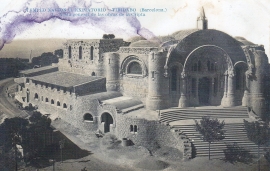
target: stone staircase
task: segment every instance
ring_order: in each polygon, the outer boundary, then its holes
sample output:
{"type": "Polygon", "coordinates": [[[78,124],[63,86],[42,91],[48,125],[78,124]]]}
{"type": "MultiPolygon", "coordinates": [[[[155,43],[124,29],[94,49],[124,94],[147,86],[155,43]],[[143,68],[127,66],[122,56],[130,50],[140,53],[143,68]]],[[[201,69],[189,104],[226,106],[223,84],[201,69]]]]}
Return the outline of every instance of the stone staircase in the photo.
{"type": "Polygon", "coordinates": [[[161,112],[160,119],[161,122],[170,122],[182,120],[193,119],[200,119],[204,116],[207,116],[215,118],[249,118],[247,111],[247,108],[240,106],[238,107],[225,108],[219,107],[206,107],[186,108],[175,108],[163,110],[159,111],[161,112]]]}
{"type": "MultiPolygon", "coordinates": [[[[248,114],[246,108],[242,107],[227,108],[209,107],[202,107],[200,108],[188,108],[182,109],[176,108],[169,110],[165,110],[161,111],[160,120],[162,122],[170,125],[172,130],[180,135],[187,137],[194,146],[193,157],[208,156],[208,142],[204,142],[200,133],[195,130],[195,124],[194,119],[198,120],[205,116],[209,116],[213,118],[217,118],[220,120],[225,120],[225,128],[224,126],[225,134],[225,139],[218,142],[211,143],[211,158],[224,158],[224,154],[223,150],[227,148],[225,143],[232,143],[236,142],[240,146],[250,151],[251,154],[257,155],[257,145],[250,141],[247,137],[246,131],[244,127],[243,119],[248,119],[248,114]]],[[[261,155],[266,150],[262,146],[260,149],[261,155]]]]}
{"type": "MultiPolygon", "coordinates": [[[[258,151],[257,150],[257,145],[250,141],[247,137],[245,129],[243,123],[225,123],[225,128],[224,126],[225,134],[225,139],[222,140],[218,142],[215,142],[211,143],[211,155],[215,158],[223,158],[224,156],[223,150],[227,148],[225,143],[232,143],[236,142],[239,146],[243,147],[247,150],[249,150],[251,154],[257,155],[258,151]]],[[[188,137],[193,144],[195,148],[195,157],[204,156],[208,156],[208,142],[204,142],[201,135],[195,130],[194,125],[175,125],[170,128],[174,129],[181,130],[181,133],[188,137]]],[[[261,155],[265,151],[263,146],[260,149],[261,155]]]]}

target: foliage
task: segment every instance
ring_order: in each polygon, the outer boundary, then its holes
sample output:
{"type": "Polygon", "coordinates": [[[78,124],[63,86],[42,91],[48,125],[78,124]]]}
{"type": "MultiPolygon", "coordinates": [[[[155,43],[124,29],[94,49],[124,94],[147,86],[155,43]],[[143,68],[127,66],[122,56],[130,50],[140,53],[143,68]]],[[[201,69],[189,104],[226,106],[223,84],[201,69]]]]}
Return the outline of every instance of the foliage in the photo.
{"type": "MultiPolygon", "coordinates": [[[[244,121],[244,125],[247,132],[247,137],[248,135],[249,140],[253,141],[258,147],[258,157],[260,157],[260,147],[261,145],[265,145],[269,144],[270,136],[270,132],[268,124],[265,122],[259,122],[257,121],[253,122],[249,122],[245,120],[244,121]]],[[[258,170],[260,170],[260,160],[258,160],[258,170]]]]}
{"type": "Polygon", "coordinates": [[[22,59],[16,58],[0,58],[0,69],[1,67],[0,74],[0,79],[8,78],[10,77],[14,77],[18,76],[20,70],[26,69],[27,67],[25,63],[20,60],[22,59]]]}
{"type": "Polygon", "coordinates": [[[46,139],[52,132],[51,127],[50,129],[51,120],[47,117],[38,112],[34,112],[32,116],[29,119],[30,122],[27,134],[24,139],[24,149],[29,152],[28,153],[29,156],[36,156],[46,145],[45,143],[46,139]]]}
{"type": "Polygon", "coordinates": [[[248,135],[249,140],[253,141],[255,144],[260,145],[264,145],[268,143],[269,143],[270,137],[270,133],[268,125],[265,122],[261,123],[257,121],[253,122],[249,122],[245,120],[244,121],[244,125],[247,132],[247,137],[248,135]]]}
{"type": "Polygon", "coordinates": [[[103,34],[103,39],[114,39],[115,37],[115,35],[113,34],[103,34]]]}
{"type": "Polygon", "coordinates": [[[51,52],[45,52],[47,53],[42,53],[41,56],[35,57],[32,58],[32,64],[34,65],[43,66],[47,66],[52,64],[53,63],[58,63],[58,57],[51,52]]]}
{"type": "Polygon", "coordinates": [[[209,117],[202,117],[201,121],[200,119],[200,123],[196,120],[195,119],[195,123],[196,131],[197,131],[201,134],[202,134],[203,137],[202,137],[205,142],[206,140],[209,144],[209,161],[210,159],[210,146],[211,142],[213,142],[221,140],[225,138],[224,134],[224,130],[223,129],[225,125],[225,123],[224,121],[220,122],[217,118],[213,119],[212,119],[209,117]]]}
{"type": "Polygon", "coordinates": [[[249,151],[244,148],[240,146],[236,143],[230,144],[229,143],[225,145],[227,148],[223,150],[225,155],[225,160],[231,163],[239,162],[246,163],[251,163],[252,161],[253,156],[249,151]]]}
{"type": "Polygon", "coordinates": [[[196,130],[197,131],[199,131],[203,136],[203,140],[208,142],[210,143],[212,142],[221,140],[225,138],[224,135],[224,131],[223,129],[225,125],[225,122],[223,121],[221,122],[217,119],[212,119],[209,117],[202,117],[202,120],[200,120],[200,125],[197,120],[195,120],[196,126],[195,124],[196,130]]]}
{"type": "Polygon", "coordinates": [[[2,146],[5,154],[8,154],[16,144],[17,144],[21,145],[24,151],[25,155],[30,157],[35,157],[38,153],[40,151],[45,148],[46,143],[46,135],[51,135],[52,131],[51,127],[50,129],[51,120],[45,116],[38,112],[34,112],[32,116],[28,119],[25,119],[17,117],[13,118],[7,118],[0,126],[0,132],[1,130],[0,139],[0,146],[2,146]]]}
{"type": "Polygon", "coordinates": [[[1,132],[1,139],[5,140],[1,142],[0,146],[3,145],[5,149],[5,152],[9,151],[12,147],[12,145],[17,144],[21,144],[21,141],[23,137],[24,137],[27,130],[28,122],[26,119],[25,119],[17,117],[13,118],[6,118],[4,122],[0,125],[2,131],[3,129],[3,135],[1,132]]]}
{"type": "Polygon", "coordinates": [[[58,49],[54,51],[54,55],[59,58],[63,58],[63,49],[58,49]]]}

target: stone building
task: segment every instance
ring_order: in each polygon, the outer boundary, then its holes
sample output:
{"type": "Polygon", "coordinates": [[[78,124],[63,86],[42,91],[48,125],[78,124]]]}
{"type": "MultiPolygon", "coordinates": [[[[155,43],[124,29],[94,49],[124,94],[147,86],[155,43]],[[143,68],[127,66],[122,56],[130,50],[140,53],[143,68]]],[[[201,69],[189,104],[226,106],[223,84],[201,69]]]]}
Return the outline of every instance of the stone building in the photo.
{"type": "Polygon", "coordinates": [[[158,37],[152,40],[136,39],[130,39],[130,42],[126,42],[121,39],[68,40],[63,46],[64,57],[58,63],[51,66],[21,72],[22,77],[16,80],[19,84],[16,99],[26,106],[33,105],[43,114],[50,114],[52,118],[60,118],[79,128],[91,131],[99,130],[105,133],[110,132],[121,138],[130,138],[134,143],[146,145],[155,139],[159,144],[181,146],[178,141],[174,139],[167,126],[159,123],[159,110],[174,107],[183,108],[197,106],[219,106],[223,107],[244,106],[248,107],[250,111],[266,120],[268,116],[269,106],[266,97],[268,72],[269,68],[268,59],[262,45],[256,45],[240,37],[234,38],[227,34],[218,30],[208,29],[208,22],[203,9],[197,19],[197,28],[178,31],[168,36],[158,37]]]}

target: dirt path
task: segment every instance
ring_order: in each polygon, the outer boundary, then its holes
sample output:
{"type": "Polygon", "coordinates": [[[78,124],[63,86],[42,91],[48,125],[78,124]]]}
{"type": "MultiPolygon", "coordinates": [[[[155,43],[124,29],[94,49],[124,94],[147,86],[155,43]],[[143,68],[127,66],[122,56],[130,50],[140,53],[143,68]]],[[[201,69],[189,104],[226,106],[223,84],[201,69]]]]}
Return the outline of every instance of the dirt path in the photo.
{"type": "Polygon", "coordinates": [[[6,116],[12,118],[10,117],[22,116],[20,115],[25,114],[24,111],[19,110],[12,102],[8,99],[6,91],[6,88],[11,85],[14,84],[13,78],[9,78],[0,81],[0,109],[6,116]]]}

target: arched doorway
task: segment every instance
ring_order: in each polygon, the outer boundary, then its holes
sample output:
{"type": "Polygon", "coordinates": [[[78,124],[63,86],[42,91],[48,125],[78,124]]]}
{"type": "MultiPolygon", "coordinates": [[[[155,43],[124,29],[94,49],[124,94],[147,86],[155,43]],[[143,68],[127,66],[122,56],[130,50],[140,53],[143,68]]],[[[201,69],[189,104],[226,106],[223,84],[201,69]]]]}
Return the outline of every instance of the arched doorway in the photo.
{"type": "Polygon", "coordinates": [[[207,105],[209,104],[210,92],[210,88],[211,84],[210,83],[210,79],[207,77],[202,77],[204,78],[200,78],[199,81],[198,88],[199,104],[202,105],[207,105]]]}
{"type": "Polygon", "coordinates": [[[181,80],[180,81],[182,69],[183,68],[181,64],[177,62],[173,62],[169,67],[169,84],[170,88],[169,90],[170,92],[171,106],[178,106],[179,98],[180,98],[181,80]]]}
{"type": "MultiPolygon", "coordinates": [[[[199,106],[212,105],[217,106],[221,105],[228,106],[227,103],[221,103],[228,101],[227,94],[234,96],[232,88],[234,88],[232,85],[229,90],[227,85],[232,84],[233,80],[235,79],[232,74],[228,78],[228,74],[233,72],[233,65],[231,60],[227,53],[221,48],[213,45],[206,45],[197,48],[192,51],[188,56],[185,61],[183,70],[183,74],[184,78],[182,78],[183,85],[187,85],[186,86],[181,95],[179,102],[179,106],[199,106]],[[181,100],[182,94],[184,95],[181,100]]],[[[233,103],[229,105],[234,105],[233,103]]]]}
{"type": "Polygon", "coordinates": [[[248,67],[246,63],[241,61],[239,62],[237,62],[234,67],[235,71],[235,77],[236,81],[235,84],[235,88],[236,104],[238,105],[242,105],[242,99],[244,95],[244,92],[247,91],[246,93],[248,93],[248,89],[250,89],[247,87],[246,78],[245,72],[247,71],[248,67]]]}
{"type": "Polygon", "coordinates": [[[112,117],[109,113],[105,112],[107,113],[103,113],[101,116],[101,121],[104,125],[104,133],[110,132],[110,124],[113,124],[113,118],[112,117]]]}

